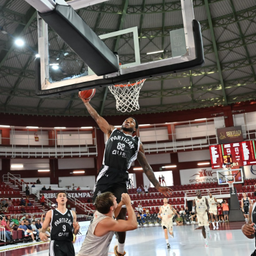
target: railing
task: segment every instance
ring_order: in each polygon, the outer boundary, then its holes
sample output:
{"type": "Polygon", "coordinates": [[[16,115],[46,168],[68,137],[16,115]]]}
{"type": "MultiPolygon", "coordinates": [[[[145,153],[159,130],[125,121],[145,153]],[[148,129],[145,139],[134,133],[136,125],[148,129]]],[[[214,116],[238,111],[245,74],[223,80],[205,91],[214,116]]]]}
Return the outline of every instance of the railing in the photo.
{"type": "Polygon", "coordinates": [[[16,174],[14,175],[8,172],[8,173],[3,175],[2,178],[3,176],[3,182],[13,182],[14,185],[22,188],[21,174],[20,176],[20,174],[16,174]]]}
{"type": "Polygon", "coordinates": [[[4,227],[0,227],[0,241],[6,242],[6,235],[5,228],[4,227]]]}
{"type": "Polygon", "coordinates": [[[94,210],[93,210],[84,203],[83,203],[79,200],[75,198],[71,197],[69,197],[69,200],[75,204],[75,206],[79,207],[81,209],[85,212],[92,213],[94,213],[94,210]]]}

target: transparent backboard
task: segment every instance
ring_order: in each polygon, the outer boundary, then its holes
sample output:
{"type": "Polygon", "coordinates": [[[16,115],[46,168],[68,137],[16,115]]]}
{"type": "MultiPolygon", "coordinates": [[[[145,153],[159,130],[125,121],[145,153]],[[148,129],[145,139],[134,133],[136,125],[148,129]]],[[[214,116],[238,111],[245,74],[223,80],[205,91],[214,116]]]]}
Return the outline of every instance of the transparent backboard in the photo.
{"type": "MultiPolygon", "coordinates": [[[[203,61],[203,52],[201,43],[201,35],[195,36],[195,30],[200,31],[200,25],[194,22],[193,0],[181,1],[175,10],[165,13],[164,31],[154,29],[148,30],[140,26],[140,19],[138,14],[136,26],[130,27],[109,33],[106,33],[108,26],[101,25],[100,29],[96,28],[95,32],[111,51],[117,53],[118,62],[120,63],[119,70],[113,73],[97,76],[90,67],[76,54],[75,49],[71,49],[67,43],[54,31],[46,24],[42,18],[38,14],[38,40],[40,60],[40,84],[38,94],[44,95],[58,92],[85,89],[117,83],[156,76],[166,73],[170,70],[170,73],[177,70],[185,70],[192,66],[201,65],[203,61]]],[[[87,12],[90,12],[90,8],[81,10],[79,14],[86,23],[87,12]]],[[[114,0],[110,0],[103,4],[110,6],[116,5],[114,0]]],[[[162,27],[162,13],[159,13],[159,26],[162,27]]],[[[157,14],[152,14],[152,19],[157,19],[157,14]]],[[[49,0],[37,0],[40,1],[51,1],[49,0]]],[[[150,14],[146,16],[150,19],[150,14]]]]}
{"type": "Polygon", "coordinates": [[[238,169],[234,169],[226,170],[228,169],[218,170],[217,173],[218,184],[221,185],[225,185],[231,183],[229,182],[233,182],[233,184],[243,183],[244,182],[244,178],[242,169],[240,168],[238,169]]]}

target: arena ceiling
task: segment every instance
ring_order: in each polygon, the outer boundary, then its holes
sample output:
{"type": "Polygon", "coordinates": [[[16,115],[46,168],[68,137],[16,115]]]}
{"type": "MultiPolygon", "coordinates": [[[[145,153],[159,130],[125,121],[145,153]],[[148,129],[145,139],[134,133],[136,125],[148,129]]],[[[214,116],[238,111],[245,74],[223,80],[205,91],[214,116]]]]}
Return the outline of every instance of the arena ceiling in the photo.
{"type": "MultiPolygon", "coordinates": [[[[201,23],[204,46],[205,58],[204,66],[196,69],[154,78],[147,80],[140,94],[140,110],[133,114],[139,114],[168,112],[214,106],[227,105],[238,102],[256,100],[256,9],[255,0],[194,0],[195,17],[201,23]]],[[[0,0],[0,113],[27,114],[31,115],[84,116],[88,114],[76,93],[72,93],[54,97],[40,98],[35,95],[35,77],[34,64],[37,51],[37,12],[23,0],[0,0]],[[18,37],[25,39],[26,45],[22,48],[16,47],[13,40],[18,37]]],[[[166,17],[180,9],[180,0],[111,0],[111,2],[106,2],[78,10],[79,14],[98,35],[127,28],[133,26],[135,18],[138,22],[138,27],[140,43],[146,44],[150,47],[163,42],[169,35],[169,31],[182,26],[178,24],[173,25],[166,22],[166,17]]],[[[95,97],[90,101],[100,114],[104,116],[123,114],[116,111],[114,98],[107,88],[98,88],[95,97]]],[[[57,56],[62,56],[68,47],[51,30],[50,43],[50,50],[57,56]]],[[[70,52],[65,59],[67,72],[76,74],[77,69],[82,70],[84,66],[74,53],[70,52]]],[[[142,61],[148,61],[150,57],[142,52],[142,61]]],[[[110,50],[115,51],[118,46],[116,42],[110,50]]]]}

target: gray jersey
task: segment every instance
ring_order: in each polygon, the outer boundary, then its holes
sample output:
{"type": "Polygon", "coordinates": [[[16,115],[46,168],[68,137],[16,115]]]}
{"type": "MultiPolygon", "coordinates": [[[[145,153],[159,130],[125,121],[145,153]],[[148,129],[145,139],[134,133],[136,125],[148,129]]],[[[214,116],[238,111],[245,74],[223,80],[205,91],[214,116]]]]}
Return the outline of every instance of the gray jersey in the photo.
{"type": "Polygon", "coordinates": [[[108,256],[109,245],[110,245],[114,233],[115,232],[111,231],[104,235],[100,237],[94,235],[95,229],[99,222],[106,218],[110,218],[109,217],[97,211],[95,211],[94,216],[94,218],[88,229],[85,239],[77,256],[108,256]]]}

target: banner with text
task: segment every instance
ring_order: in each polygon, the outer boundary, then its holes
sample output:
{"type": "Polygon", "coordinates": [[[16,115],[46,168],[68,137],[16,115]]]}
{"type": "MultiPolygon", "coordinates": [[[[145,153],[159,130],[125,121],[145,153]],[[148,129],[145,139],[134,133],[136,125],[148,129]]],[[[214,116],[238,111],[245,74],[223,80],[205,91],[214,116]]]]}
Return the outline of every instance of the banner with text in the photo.
{"type": "Polygon", "coordinates": [[[241,126],[236,126],[232,127],[228,127],[217,129],[217,133],[218,139],[219,144],[230,143],[238,142],[243,141],[243,137],[242,130],[241,126]]]}
{"type": "Polygon", "coordinates": [[[181,185],[190,184],[202,183],[217,182],[217,176],[216,171],[213,171],[212,168],[195,168],[191,169],[186,169],[180,170],[180,175],[181,185]]]}

